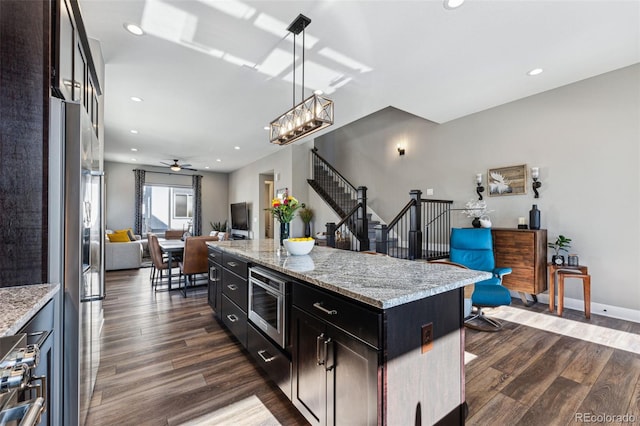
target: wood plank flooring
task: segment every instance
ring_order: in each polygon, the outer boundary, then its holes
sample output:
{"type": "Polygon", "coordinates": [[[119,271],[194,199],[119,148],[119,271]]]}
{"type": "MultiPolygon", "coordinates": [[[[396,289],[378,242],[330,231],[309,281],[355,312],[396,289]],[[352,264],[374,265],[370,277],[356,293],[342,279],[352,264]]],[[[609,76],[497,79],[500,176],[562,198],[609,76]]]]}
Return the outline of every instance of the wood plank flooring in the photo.
{"type": "MultiPolygon", "coordinates": [[[[153,292],[148,279],[149,269],[109,272],[106,277],[105,322],[102,335],[101,362],[87,424],[98,425],[303,425],[307,423],[280,391],[250,359],[242,348],[215,319],[207,303],[205,290],[192,291],[186,299],[178,292],[153,292]]],[[[586,415],[635,415],[635,423],[640,422],[640,351],[632,350],[635,340],[640,334],[640,324],[593,315],[590,321],[579,311],[565,310],[563,322],[551,324],[558,316],[548,313],[546,304],[524,309],[516,299],[508,312],[495,312],[496,316],[511,315],[500,333],[484,333],[467,329],[466,350],[476,356],[466,367],[466,392],[469,409],[467,424],[558,425],[586,423],[586,415]],[[516,322],[518,310],[527,316],[539,315],[538,324],[548,324],[553,332],[516,322]],[[593,332],[581,332],[578,337],[560,333],[556,327],[570,328],[584,324],[596,325],[593,332]],[[616,344],[606,344],[608,335],[615,336],[616,344]],[[626,338],[631,341],[621,345],[619,341],[626,338]]]]}

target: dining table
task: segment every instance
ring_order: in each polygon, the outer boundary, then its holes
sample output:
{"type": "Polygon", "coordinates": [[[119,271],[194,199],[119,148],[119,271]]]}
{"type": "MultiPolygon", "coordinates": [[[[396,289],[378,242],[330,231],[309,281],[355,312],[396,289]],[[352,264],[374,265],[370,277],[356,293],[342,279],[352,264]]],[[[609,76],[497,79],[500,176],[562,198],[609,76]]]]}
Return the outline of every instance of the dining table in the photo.
{"type": "MultiPolygon", "coordinates": [[[[160,240],[160,238],[158,242],[162,252],[166,254],[167,256],[168,265],[171,266],[175,260],[177,256],[183,254],[185,242],[181,240],[169,239],[160,240]]],[[[169,266],[168,282],[167,280],[168,290],[172,290],[172,275],[173,275],[169,266]]]]}

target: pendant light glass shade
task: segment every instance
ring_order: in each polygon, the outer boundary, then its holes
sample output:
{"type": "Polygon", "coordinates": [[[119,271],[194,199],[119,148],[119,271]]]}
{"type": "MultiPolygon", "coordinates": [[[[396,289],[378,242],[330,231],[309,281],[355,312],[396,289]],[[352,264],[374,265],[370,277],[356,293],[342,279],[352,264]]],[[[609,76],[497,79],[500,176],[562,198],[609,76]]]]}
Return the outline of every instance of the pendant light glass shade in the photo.
{"type": "Polygon", "coordinates": [[[314,94],[297,105],[270,123],[270,142],[279,145],[286,145],[302,138],[314,132],[333,124],[334,116],[334,105],[333,101],[320,95],[314,94]]]}

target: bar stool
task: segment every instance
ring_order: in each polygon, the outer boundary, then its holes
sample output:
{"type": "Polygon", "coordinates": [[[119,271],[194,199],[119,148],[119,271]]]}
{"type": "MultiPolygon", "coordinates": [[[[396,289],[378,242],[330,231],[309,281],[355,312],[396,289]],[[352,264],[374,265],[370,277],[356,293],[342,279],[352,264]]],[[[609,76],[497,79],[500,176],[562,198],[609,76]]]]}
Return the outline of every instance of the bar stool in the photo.
{"type": "Polygon", "coordinates": [[[563,311],[564,287],[564,282],[565,278],[578,278],[582,279],[583,285],[585,313],[586,318],[589,319],[590,317],[590,275],[586,273],[569,272],[567,271],[561,270],[557,272],[558,276],[558,315],[561,316],[563,311]]]}

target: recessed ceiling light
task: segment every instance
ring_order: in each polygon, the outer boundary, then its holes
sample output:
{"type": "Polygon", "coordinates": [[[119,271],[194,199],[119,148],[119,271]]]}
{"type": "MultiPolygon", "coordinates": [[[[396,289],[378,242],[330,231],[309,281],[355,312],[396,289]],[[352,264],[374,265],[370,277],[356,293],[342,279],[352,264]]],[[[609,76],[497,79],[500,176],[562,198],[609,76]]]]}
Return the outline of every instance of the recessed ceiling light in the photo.
{"type": "Polygon", "coordinates": [[[140,132],[136,131],[138,130],[132,129],[131,128],[130,133],[134,134],[138,134],[140,132]]]}
{"type": "Polygon", "coordinates": [[[314,94],[319,96],[323,94],[324,93],[323,91],[318,89],[319,90],[316,90],[313,92],[314,94]]]}
{"type": "Polygon", "coordinates": [[[142,98],[135,96],[130,97],[131,100],[135,102],[142,102],[143,100],[142,98]]]}
{"type": "Polygon", "coordinates": [[[465,0],[444,0],[444,7],[447,9],[454,9],[459,7],[463,4],[465,0]]]}
{"type": "Polygon", "coordinates": [[[135,162],[138,160],[135,158],[131,158],[131,161],[135,162]]]}
{"type": "Polygon", "coordinates": [[[210,166],[205,166],[205,169],[210,169],[210,166]]]}
{"type": "Polygon", "coordinates": [[[266,130],[270,130],[270,126],[264,126],[263,129],[266,130]]]}
{"type": "Polygon", "coordinates": [[[234,149],[236,150],[240,150],[240,147],[239,146],[235,146],[234,149]]]}
{"type": "Polygon", "coordinates": [[[216,158],[216,162],[221,162],[222,160],[218,158],[217,160],[216,158]]]}
{"type": "Polygon", "coordinates": [[[133,152],[137,152],[139,150],[136,148],[131,148],[132,153],[133,152]]]}
{"type": "Polygon", "coordinates": [[[144,35],[145,33],[143,29],[139,26],[135,24],[128,23],[124,23],[123,26],[128,32],[134,35],[139,36],[144,35]]]}
{"type": "Polygon", "coordinates": [[[530,76],[535,76],[540,74],[544,71],[543,70],[542,68],[536,68],[531,70],[526,74],[530,76]]]}

